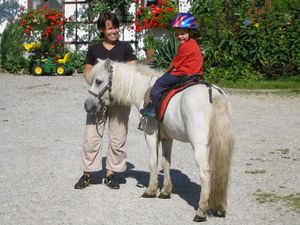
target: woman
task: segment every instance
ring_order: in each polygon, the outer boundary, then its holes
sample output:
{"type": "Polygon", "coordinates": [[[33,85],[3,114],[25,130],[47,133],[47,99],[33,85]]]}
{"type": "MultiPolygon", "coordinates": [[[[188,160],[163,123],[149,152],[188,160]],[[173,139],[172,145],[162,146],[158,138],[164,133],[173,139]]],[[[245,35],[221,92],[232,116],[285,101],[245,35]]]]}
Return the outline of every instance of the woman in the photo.
{"type": "MultiPolygon", "coordinates": [[[[117,104],[110,106],[107,112],[107,118],[101,120],[96,129],[96,117],[91,114],[87,114],[86,125],[85,129],[83,147],[81,155],[81,166],[83,170],[83,175],[75,185],[75,189],[82,189],[91,184],[91,172],[100,172],[102,169],[102,160],[101,149],[103,141],[103,134],[106,123],[108,123],[109,135],[109,143],[106,161],[106,174],[104,182],[109,188],[115,189],[119,189],[119,185],[114,175],[115,172],[123,172],[126,168],[126,159],[125,144],[127,135],[130,107],[126,106],[121,106],[117,104]]],[[[104,38],[103,42],[90,46],[87,53],[85,62],[84,75],[85,80],[88,84],[88,78],[93,67],[97,62],[97,58],[104,60],[108,58],[114,61],[125,62],[132,64],[136,64],[136,57],[129,42],[123,42],[118,40],[119,26],[119,22],[115,14],[111,13],[106,13],[99,16],[97,24],[103,38],[104,38]]]]}

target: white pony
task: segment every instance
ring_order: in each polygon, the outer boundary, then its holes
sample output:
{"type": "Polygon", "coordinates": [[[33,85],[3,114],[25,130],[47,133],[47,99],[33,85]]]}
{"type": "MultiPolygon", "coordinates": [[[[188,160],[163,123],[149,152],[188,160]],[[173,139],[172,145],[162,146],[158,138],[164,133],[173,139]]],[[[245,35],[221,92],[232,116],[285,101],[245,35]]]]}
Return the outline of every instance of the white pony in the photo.
{"type": "MultiPolygon", "coordinates": [[[[227,194],[228,184],[234,139],[231,129],[230,112],[230,103],[224,92],[219,88],[215,86],[211,89],[211,96],[209,94],[209,90],[207,86],[198,84],[188,88],[174,96],[171,100],[166,110],[162,124],[154,119],[147,119],[143,127],[147,144],[150,151],[150,176],[149,185],[142,196],[148,198],[156,197],[158,189],[158,150],[160,141],[162,146],[162,166],[164,173],[164,178],[163,187],[158,197],[161,198],[170,198],[172,191],[172,184],[170,174],[171,151],[173,139],[191,143],[193,149],[195,154],[195,159],[200,168],[201,192],[199,203],[199,207],[193,220],[198,222],[206,220],[209,210],[214,216],[225,217],[227,206],[227,194]],[[209,101],[210,96],[213,102],[209,101]]],[[[156,80],[161,73],[146,66],[142,65],[133,66],[123,63],[113,62],[109,60],[103,61],[100,60],[93,68],[90,75],[89,82],[91,85],[89,92],[98,98],[87,99],[85,103],[85,107],[88,112],[98,111],[105,105],[110,105],[112,101],[127,105],[133,104],[139,109],[143,107],[145,97],[156,80]]]]}

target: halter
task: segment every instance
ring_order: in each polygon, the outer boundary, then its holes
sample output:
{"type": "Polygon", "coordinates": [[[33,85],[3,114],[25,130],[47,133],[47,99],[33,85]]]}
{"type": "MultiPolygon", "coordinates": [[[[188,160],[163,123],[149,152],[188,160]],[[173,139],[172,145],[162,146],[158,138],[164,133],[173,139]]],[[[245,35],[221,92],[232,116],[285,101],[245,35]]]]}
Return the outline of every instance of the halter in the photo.
{"type": "Polygon", "coordinates": [[[99,113],[97,114],[97,118],[102,118],[106,116],[107,111],[108,107],[105,103],[105,102],[102,98],[102,97],[106,91],[109,91],[109,98],[112,99],[111,92],[112,84],[113,72],[113,68],[111,65],[108,69],[109,75],[109,79],[107,84],[101,91],[98,95],[94,93],[89,90],[88,92],[97,98],[98,98],[101,109],[99,113]]]}

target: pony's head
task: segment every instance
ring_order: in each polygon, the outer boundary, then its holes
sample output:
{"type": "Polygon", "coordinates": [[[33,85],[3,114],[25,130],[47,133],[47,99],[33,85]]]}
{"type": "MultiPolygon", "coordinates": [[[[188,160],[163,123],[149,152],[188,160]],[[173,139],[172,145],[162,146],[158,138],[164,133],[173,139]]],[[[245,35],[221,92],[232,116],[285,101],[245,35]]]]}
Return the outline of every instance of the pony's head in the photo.
{"type": "Polygon", "coordinates": [[[111,103],[112,99],[110,95],[112,82],[112,64],[111,60],[107,59],[108,60],[102,60],[98,59],[98,62],[92,69],[87,80],[89,84],[91,84],[89,91],[95,98],[90,98],[86,99],[84,104],[85,110],[89,113],[93,113],[97,114],[98,113],[111,103]]]}
{"type": "Polygon", "coordinates": [[[89,79],[89,83],[91,83],[91,88],[90,86],[89,93],[101,100],[106,104],[109,105],[111,101],[111,96],[110,96],[112,81],[112,73],[113,71],[112,62],[110,59],[102,60],[98,59],[98,63],[93,67],[90,73],[89,79]]]}

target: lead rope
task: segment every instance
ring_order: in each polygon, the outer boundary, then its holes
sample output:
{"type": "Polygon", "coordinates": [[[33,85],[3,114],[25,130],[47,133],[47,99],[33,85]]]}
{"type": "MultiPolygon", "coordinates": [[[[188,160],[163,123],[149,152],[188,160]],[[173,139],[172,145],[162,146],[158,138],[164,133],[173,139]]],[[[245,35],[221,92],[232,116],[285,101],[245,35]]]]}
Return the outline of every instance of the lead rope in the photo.
{"type": "Polygon", "coordinates": [[[103,102],[101,108],[104,110],[102,110],[98,113],[96,115],[96,129],[97,133],[101,138],[101,135],[99,131],[99,125],[103,120],[103,122],[106,121],[107,117],[108,108],[103,102]]]}
{"type": "Polygon", "coordinates": [[[103,93],[100,95],[99,93],[98,99],[99,97],[99,102],[101,106],[100,109],[101,107],[100,113],[99,111],[96,115],[96,130],[99,136],[101,137],[101,135],[99,131],[99,125],[103,120],[103,122],[106,121],[107,117],[108,108],[105,104],[105,103],[101,98],[101,97],[107,89],[109,91],[109,95],[111,99],[111,93],[112,79],[113,69],[112,65],[109,69],[109,79],[108,84],[104,89],[103,93]]]}

